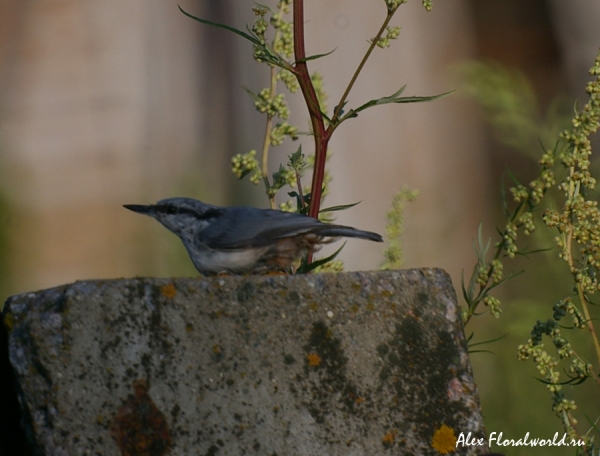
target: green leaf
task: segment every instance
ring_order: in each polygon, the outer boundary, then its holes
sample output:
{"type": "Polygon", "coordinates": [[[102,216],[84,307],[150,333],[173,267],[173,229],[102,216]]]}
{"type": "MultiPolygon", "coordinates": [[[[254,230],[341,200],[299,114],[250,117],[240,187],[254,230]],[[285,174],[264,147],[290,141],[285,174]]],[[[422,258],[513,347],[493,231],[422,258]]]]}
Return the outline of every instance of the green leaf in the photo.
{"type": "Polygon", "coordinates": [[[480,342],[475,343],[471,343],[468,345],[469,349],[476,346],[488,344],[501,340],[508,336],[508,333],[505,334],[496,338],[491,339],[480,342]]]}
{"type": "Polygon", "coordinates": [[[595,421],[592,421],[590,417],[586,414],[584,414],[585,417],[588,422],[593,430],[596,432],[600,433],[600,427],[597,426],[598,421],[598,417],[595,421]]]}
{"type": "Polygon", "coordinates": [[[465,286],[465,281],[464,270],[465,269],[461,270],[461,287],[462,293],[466,303],[469,304],[469,297],[468,292],[465,286]]]}
{"type": "Polygon", "coordinates": [[[258,94],[257,94],[246,87],[242,86],[242,87],[250,96],[255,102],[262,101],[258,94]]]}
{"type": "Polygon", "coordinates": [[[483,353],[495,354],[496,353],[490,350],[468,350],[469,355],[470,354],[483,353]]]}
{"type": "Polygon", "coordinates": [[[320,210],[319,212],[321,213],[339,211],[348,209],[357,205],[362,201],[358,202],[344,205],[339,205],[326,208],[320,210]]]}
{"type": "Polygon", "coordinates": [[[534,379],[544,384],[549,385],[578,385],[583,383],[590,377],[585,377],[581,378],[577,377],[568,377],[571,379],[563,382],[553,382],[538,378],[533,377],[535,378],[534,379]]]}
{"type": "Polygon", "coordinates": [[[505,173],[506,174],[509,176],[516,186],[522,186],[521,182],[519,180],[515,174],[508,168],[506,168],[505,173]]]}
{"type": "Polygon", "coordinates": [[[553,250],[553,249],[557,247],[551,246],[553,247],[544,248],[540,248],[528,251],[527,250],[528,247],[523,248],[516,252],[515,251],[515,255],[519,255],[523,256],[528,259],[529,259],[529,255],[537,253],[546,252],[553,250]]]}
{"type": "Polygon", "coordinates": [[[233,27],[223,24],[214,22],[204,19],[195,16],[189,13],[184,10],[178,5],[179,10],[188,17],[201,23],[224,29],[234,33],[250,41],[256,45],[262,45],[261,41],[257,38],[242,31],[233,27]]]}
{"type": "Polygon", "coordinates": [[[313,261],[311,264],[306,264],[305,259],[303,259],[301,264],[299,268],[297,269],[296,274],[300,273],[301,274],[307,273],[324,264],[328,262],[333,260],[340,252],[346,244],[344,241],[344,244],[336,251],[331,255],[327,257],[313,261]]]}
{"type": "Polygon", "coordinates": [[[473,305],[477,274],[479,265],[477,263],[474,267],[473,272],[470,279],[468,288],[465,287],[464,274],[464,269],[462,272],[462,278],[461,283],[463,294],[463,298],[464,296],[466,302],[471,306],[473,305]]]}
{"type": "Polygon", "coordinates": [[[485,259],[489,250],[491,243],[491,239],[490,237],[484,246],[483,240],[482,227],[482,223],[480,223],[478,227],[478,232],[477,236],[479,248],[479,250],[474,247],[477,256],[481,263],[485,263],[485,259]]]}
{"type": "Polygon", "coordinates": [[[447,96],[455,91],[452,91],[432,96],[423,96],[401,97],[400,96],[407,86],[405,85],[392,95],[369,101],[355,109],[351,109],[346,115],[341,118],[339,123],[350,118],[357,117],[359,112],[374,106],[395,103],[410,103],[432,101],[447,96]]]}
{"type": "Polygon", "coordinates": [[[179,10],[188,17],[201,23],[224,29],[240,36],[251,42],[258,48],[263,51],[263,55],[261,57],[266,62],[294,73],[294,67],[276,52],[265,42],[256,36],[248,29],[249,33],[243,31],[227,25],[211,21],[197,17],[185,11],[178,5],[179,10]]]}
{"type": "Polygon", "coordinates": [[[299,145],[297,151],[293,153],[289,157],[288,165],[298,173],[301,174],[307,166],[304,154],[302,152],[302,145],[299,145]]]}
{"type": "Polygon", "coordinates": [[[326,53],[313,55],[305,57],[305,58],[295,61],[295,64],[309,61],[318,59],[329,55],[333,53],[338,48],[336,48],[331,51],[326,53]]]}
{"type": "Polygon", "coordinates": [[[326,123],[330,124],[332,123],[330,118],[329,117],[325,112],[320,109],[319,110],[320,112],[324,119],[325,119],[326,123]]]}
{"type": "Polygon", "coordinates": [[[506,277],[502,279],[498,282],[497,283],[493,283],[486,287],[484,291],[487,296],[488,292],[497,287],[506,281],[507,281],[525,272],[525,270],[519,270],[521,271],[512,272],[506,277]]]}
{"type": "Polygon", "coordinates": [[[508,219],[511,215],[508,205],[508,202],[504,182],[502,182],[500,188],[501,196],[502,210],[504,217],[508,219]]]}

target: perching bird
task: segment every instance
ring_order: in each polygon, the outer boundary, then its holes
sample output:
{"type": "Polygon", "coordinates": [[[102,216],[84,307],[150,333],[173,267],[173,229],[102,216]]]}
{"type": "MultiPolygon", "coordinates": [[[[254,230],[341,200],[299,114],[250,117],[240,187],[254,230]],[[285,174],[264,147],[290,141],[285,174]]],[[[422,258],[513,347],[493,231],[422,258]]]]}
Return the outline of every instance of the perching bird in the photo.
{"type": "Polygon", "coordinates": [[[383,241],[382,237],[378,234],[346,226],[323,223],[313,218],[299,214],[273,210],[248,207],[221,207],[207,204],[195,199],[179,197],[161,200],[154,205],[123,205],[127,209],[153,217],[180,238],[187,250],[194,265],[199,272],[206,275],[224,272],[231,273],[259,273],[273,271],[290,271],[292,264],[306,252],[315,251],[321,244],[329,242],[336,237],[354,237],[379,242],[383,241]]]}

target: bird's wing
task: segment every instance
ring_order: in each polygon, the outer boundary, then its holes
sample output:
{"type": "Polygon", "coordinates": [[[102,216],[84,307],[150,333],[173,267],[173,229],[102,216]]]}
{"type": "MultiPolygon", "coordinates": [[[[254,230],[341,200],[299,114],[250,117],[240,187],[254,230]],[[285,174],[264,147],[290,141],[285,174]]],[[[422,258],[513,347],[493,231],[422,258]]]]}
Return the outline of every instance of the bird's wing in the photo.
{"type": "Polygon", "coordinates": [[[220,217],[215,220],[206,228],[198,233],[196,238],[198,242],[205,243],[214,248],[225,249],[236,249],[250,247],[260,247],[268,245],[274,240],[315,231],[328,226],[315,219],[298,214],[272,210],[264,210],[244,207],[228,209],[226,215],[220,217]]]}

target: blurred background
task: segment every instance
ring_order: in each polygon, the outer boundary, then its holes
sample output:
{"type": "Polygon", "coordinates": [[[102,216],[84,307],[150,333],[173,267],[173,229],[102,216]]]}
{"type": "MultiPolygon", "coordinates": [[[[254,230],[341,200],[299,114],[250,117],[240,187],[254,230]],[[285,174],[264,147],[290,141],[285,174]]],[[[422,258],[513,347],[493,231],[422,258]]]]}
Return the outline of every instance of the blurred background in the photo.
{"type": "MultiPolygon", "coordinates": [[[[195,15],[241,28],[254,21],[250,2],[227,0],[1,0],[0,5],[0,298],[80,280],[142,276],[197,276],[180,242],[157,223],[123,209],[122,204],[147,204],[170,196],[191,196],[218,205],[243,204],[268,207],[262,187],[236,181],[230,169],[231,156],[260,148],[265,122],[242,87],[257,91],[268,84],[268,69],[254,62],[249,43],[224,31],[200,25],[179,12],[177,4],[195,15]]],[[[494,238],[496,226],[502,226],[501,187],[506,168],[525,183],[536,175],[541,138],[551,147],[574,109],[586,103],[585,85],[600,44],[600,3],[596,0],[437,0],[428,14],[417,0],[400,7],[392,25],[402,25],[400,37],[389,49],[375,51],[350,96],[349,107],[391,94],[407,83],[406,95],[431,95],[457,89],[453,95],[431,103],[381,106],[343,124],[332,138],[329,170],[333,178],[326,206],[362,201],[352,209],[337,213],[337,222],[383,233],[394,194],[404,186],[420,191],[417,200],[405,207],[404,267],[442,267],[450,273],[460,296],[461,270],[469,276],[476,260],[472,247],[480,223],[485,236],[494,238]],[[493,115],[499,104],[502,111],[523,114],[535,125],[527,136],[516,125],[508,128],[493,115]]],[[[551,437],[562,428],[532,362],[517,362],[516,346],[525,342],[536,319],[549,319],[553,302],[569,293],[564,271],[552,252],[505,266],[507,272],[528,269],[502,290],[504,310],[500,321],[484,315],[466,329],[480,341],[506,336],[472,357],[488,431],[503,432],[506,438],[551,437]]],[[[337,102],[385,15],[384,1],[332,0],[306,3],[307,54],[334,53],[308,65],[323,74],[330,108],[337,102]]],[[[383,260],[381,245],[351,240],[340,255],[348,270],[379,268],[383,260]]],[[[299,96],[288,98],[292,111],[290,122],[308,131],[306,111],[299,96]]],[[[503,448],[505,454],[575,454],[569,449],[503,448]]],[[[298,146],[288,141],[271,153],[273,172],[298,146]]],[[[582,387],[568,391],[584,405],[594,405],[594,391],[582,387]]],[[[312,152],[311,138],[303,138],[303,151],[312,152]]]]}

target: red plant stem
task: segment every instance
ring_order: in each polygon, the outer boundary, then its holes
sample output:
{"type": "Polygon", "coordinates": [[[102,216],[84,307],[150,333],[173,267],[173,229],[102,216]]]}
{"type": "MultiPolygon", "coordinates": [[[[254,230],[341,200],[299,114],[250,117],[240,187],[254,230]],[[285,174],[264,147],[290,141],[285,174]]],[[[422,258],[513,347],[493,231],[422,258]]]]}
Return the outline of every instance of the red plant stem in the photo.
{"type": "Polygon", "coordinates": [[[307,64],[305,60],[306,56],[304,34],[304,17],[303,0],[293,0],[293,34],[294,38],[295,74],[302,92],[308,108],[315,141],[315,158],[311,190],[311,201],[308,215],[314,218],[318,218],[322,194],[327,148],[331,133],[326,131],[323,117],[321,113],[318,99],[310,77],[307,64]]]}

